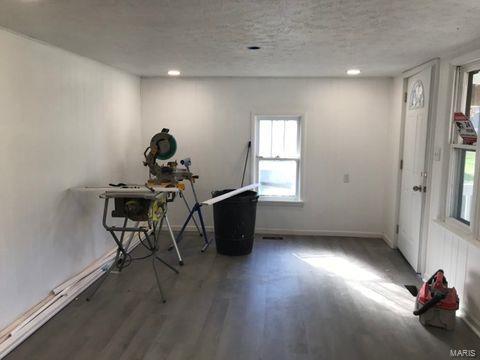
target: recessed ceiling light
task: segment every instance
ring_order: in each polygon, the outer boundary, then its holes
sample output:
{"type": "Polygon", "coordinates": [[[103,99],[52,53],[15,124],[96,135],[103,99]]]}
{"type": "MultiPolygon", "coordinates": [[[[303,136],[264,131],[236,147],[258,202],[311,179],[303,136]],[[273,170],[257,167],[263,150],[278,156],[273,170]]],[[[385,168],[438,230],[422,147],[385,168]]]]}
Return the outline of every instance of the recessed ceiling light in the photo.
{"type": "Polygon", "coordinates": [[[169,70],[168,73],[169,76],[178,76],[180,75],[180,71],[178,70],[169,70]]]}
{"type": "Polygon", "coordinates": [[[348,71],[347,69],[347,74],[350,75],[358,75],[362,72],[358,69],[349,69],[348,71]]]}
{"type": "Polygon", "coordinates": [[[248,46],[247,49],[250,50],[258,50],[262,48],[258,46],[257,46],[248,46]]]}

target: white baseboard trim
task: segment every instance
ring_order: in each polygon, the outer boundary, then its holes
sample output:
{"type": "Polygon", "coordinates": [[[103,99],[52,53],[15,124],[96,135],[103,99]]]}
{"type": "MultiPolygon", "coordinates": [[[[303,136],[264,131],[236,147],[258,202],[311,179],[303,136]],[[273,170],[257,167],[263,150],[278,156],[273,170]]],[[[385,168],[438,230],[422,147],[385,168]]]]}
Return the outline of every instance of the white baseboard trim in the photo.
{"type": "Polygon", "coordinates": [[[373,232],[351,231],[322,230],[316,230],[294,229],[275,229],[257,228],[256,231],[257,234],[275,234],[282,235],[305,236],[316,236],[347,237],[370,238],[382,238],[384,234],[373,232]]]}
{"type": "MultiPolygon", "coordinates": [[[[52,290],[48,297],[42,301],[43,305],[40,308],[27,311],[28,316],[21,316],[3,330],[1,332],[7,335],[2,342],[0,338],[0,359],[2,359],[12,351],[50,319],[59,312],[79,295],[99,278],[103,275],[115,258],[116,254],[116,248],[108,252],[102,257],[91,264],[81,272],[66,281],[58,287],[52,290]],[[54,291],[61,288],[60,292],[54,291]]],[[[129,251],[133,250],[140,242],[137,237],[133,239],[130,245],[129,251]]]]}
{"type": "Polygon", "coordinates": [[[396,248],[392,240],[385,234],[384,233],[382,237],[385,242],[390,248],[394,249],[396,248]]]}
{"type": "Polygon", "coordinates": [[[468,309],[464,309],[462,318],[465,322],[478,337],[480,338],[480,322],[479,320],[474,318],[469,315],[468,309]]]}
{"type": "MultiPolygon", "coordinates": [[[[322,230],[289,229],[273,228],[256,228],[255,233],[258,234],[293,235],[291,236],[329,236],[348,237],[371,238],[380,238],[385,240],[385,236],[383,233],[375,232],[350,231],[322,230]]],[[[187,232],[191,232],[196,231],[195,225],[188,225],[185,230],[187,232]]],[[[176,231],[181,229],[181,225],[172,225],[172,229],[176,231]]],[[[213,226],[206,226],[206,230],[210,232],[214,231],[213,226]]],[[[388,243],[390,247],[390,243],[388,243]]]]}

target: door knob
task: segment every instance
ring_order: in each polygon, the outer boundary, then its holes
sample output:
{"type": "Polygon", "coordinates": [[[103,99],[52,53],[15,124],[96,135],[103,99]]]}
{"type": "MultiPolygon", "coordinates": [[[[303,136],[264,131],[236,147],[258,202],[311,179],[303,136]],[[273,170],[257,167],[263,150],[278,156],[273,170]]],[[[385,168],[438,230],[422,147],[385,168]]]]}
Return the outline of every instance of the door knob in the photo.
{"type": "Polygon", "coordinates": [[[413,191],[416,191],[421,192],[422,190],[422,186],[413,186],[413,191]]]}

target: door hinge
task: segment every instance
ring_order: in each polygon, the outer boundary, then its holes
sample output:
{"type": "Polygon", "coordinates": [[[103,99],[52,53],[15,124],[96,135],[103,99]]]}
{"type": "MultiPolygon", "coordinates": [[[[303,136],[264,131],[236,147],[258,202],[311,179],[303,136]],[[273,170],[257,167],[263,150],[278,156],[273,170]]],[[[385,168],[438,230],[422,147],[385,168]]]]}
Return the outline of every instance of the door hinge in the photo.
{"type": "Polygon", "coordinates": [[[403,170],[403,160],[404,159],[400,160],[400,170],[403,170]]]}
{"type": "Polygon", "coordinates": [[[407,103],[408,95],[406,91],[404,94],[404,103],[407,103]]]}
{"type": "Polygon", "coordinates": [[[399,232],[399,226],[397,223],[396,228],[396,234],[400,233],[399,232]]]}

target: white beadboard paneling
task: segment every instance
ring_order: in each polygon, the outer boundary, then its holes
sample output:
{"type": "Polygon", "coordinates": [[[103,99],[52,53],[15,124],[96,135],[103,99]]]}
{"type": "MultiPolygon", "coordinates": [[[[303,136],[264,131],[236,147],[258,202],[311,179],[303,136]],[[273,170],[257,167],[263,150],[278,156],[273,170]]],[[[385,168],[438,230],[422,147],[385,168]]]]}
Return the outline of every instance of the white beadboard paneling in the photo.
{"type": "Polygon", "coordinates": [[[468,256],[466,264],[466,274],[464,292],[464,300],[467,311],[467,315],[480,327],[480,247],[476,245],[470,244],[468,246],[468,256]]]}
{"type": "MultiPolygon", "coordinates": [[[[449,233],[447,237],[448,240],[444,249],[445,253],[445,269],[447,275],[447,279],[454,279],[456,274],[457,254],[458,243],[459,239],[453,234],[449,233]]],[[[454,284],[450,284],[451,287],[454,284]]]]}
{"type": "Polygon", "coordinates": [[[440,254],[441,264],[441,268],[448,272],[449,269],[449,260],[450,262],[449,254],[449,250],[452,239],[452,234],[448,232],[445,232],[443,239],[443,241],[440,245],[441,250],[440,254]]]}
{"type": "Polygon", "coordinates": [[[46,297],[49,291],[103,255],[113,244],[101,226],[102,203],[98,198],[77,198],[67,189],[80,185],[96,185],[119,181],[133,181],[141,168],[140,121],[140,79],[95,62],[0,29],[0,108],[2,112],[0,123],[0,162],[2,174],[0,178],[2,212],[0,218],[1,237],[0,244],[0,329],[22,313],[46,297]]]}
{"type": "Polygon", "coordinates": [[[480,322],[480,245],[474,244],[464,239],[459,235],[450,230],[445,226],[435,221],[431,223],[429,241],[427,249],[427,271],[424,277],[428,278],[438,269],[443,269],[451,287],[455,287],[459,295],[461,303],[461,309],[475,322],[480,322]]]}
{"type": "Polygon", "coordinates": [[[445,242],[445,232],[437,223],[433,223],[430,229],[430,234],[429,241],[427,245],[427,254],[428,252],[427,260],[427,264],[425,277],[428,278],[438,269],[442,268],[443,264],[443,249],[445,242]]]}
{"type": "Polygon", "coordinates": [[[458,292],[460,297],[464,298],[464,290],[466,278],[466,274],[467,258],[468,254],[469,244],[459,238],[458,244],[458,248],[456,268],[456,275],[454,284],[458,292]]]}

